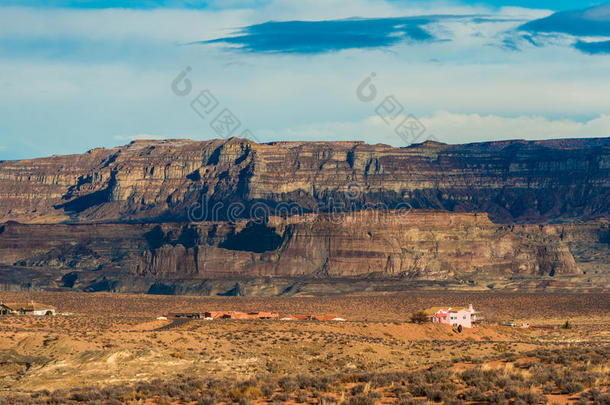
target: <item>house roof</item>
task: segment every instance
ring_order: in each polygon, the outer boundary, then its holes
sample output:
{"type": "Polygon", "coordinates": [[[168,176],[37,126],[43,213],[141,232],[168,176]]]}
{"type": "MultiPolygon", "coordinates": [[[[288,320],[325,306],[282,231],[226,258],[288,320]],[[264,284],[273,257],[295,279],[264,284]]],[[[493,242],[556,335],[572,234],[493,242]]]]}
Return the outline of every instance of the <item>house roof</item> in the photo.
{"type": "Polygon", "coordinates": [[[322,321],[329,321],[334,320],[340,318],[339,316],[333,315],[311,315],[311,317],[313,320],[322,321]]]}
{"type": "Polygon", "coordinates": [[[423,312],[427,315],[433,315],[442,310],[448,310],[448,308],[446,307],[430,307],[432,308],[425,309],[423,312]]]}
{"type": "MultiPolygon", "coordinates": [[[[423,311],[426,315],[430,316],[435,314],[440,311],[451,312],[457,312],[463,310],[468,311],[470,307],[432,307],[423,311]]],[[[477,313],[476,311],[473,313],[477,313]]]]}

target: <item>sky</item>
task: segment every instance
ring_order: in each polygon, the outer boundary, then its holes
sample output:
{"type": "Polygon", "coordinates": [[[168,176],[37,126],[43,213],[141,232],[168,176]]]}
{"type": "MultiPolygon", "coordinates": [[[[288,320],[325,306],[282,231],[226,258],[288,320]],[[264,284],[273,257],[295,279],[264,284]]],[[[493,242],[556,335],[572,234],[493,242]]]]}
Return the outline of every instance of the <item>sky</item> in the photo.
{"type": "Polygon", "coordinates": [[[95,147],[114,147],[139,139],[185,138],[203,140],[236,135],[258,141],[299,140],[318,141],[353,140],[402,146],[430,140],[454,144],[509,139],[539,139],[610,136],[610,3],[591,1],[530,1],[280,0],[169,0],[158,2],[143,0],[4,0],[0,5],[0,161],[84,152],[95,147]]]}

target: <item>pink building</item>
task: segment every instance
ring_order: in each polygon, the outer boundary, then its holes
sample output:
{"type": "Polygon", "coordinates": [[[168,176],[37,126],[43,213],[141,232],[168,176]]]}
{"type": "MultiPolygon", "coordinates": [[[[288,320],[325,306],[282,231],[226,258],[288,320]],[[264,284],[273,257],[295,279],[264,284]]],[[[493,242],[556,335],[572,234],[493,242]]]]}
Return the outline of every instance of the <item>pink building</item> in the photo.
{"type": "Polygon", "coordinates": [[[453,326],[460,326],[467,328],[471,328],[473,324],[480,320],[479,316],[480,312],[475,311],[471,303],[468,307],[436,307],[426,310],[425,312],[433,323],[447,324],[453,326]]]}

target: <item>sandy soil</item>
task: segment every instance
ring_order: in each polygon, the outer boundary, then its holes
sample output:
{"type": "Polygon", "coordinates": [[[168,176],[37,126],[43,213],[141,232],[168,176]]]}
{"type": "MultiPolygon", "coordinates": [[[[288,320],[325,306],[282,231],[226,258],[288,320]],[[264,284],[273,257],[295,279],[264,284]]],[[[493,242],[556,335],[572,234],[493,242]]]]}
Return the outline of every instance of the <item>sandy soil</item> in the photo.
{"type": "MultiPolygon", "coordinates": [[[[0,316],[0,388],[9,391],[53,390],[87,386],[123,385],[160,378],[169,380],[191,375],[242,380],[257,376],[322,375],[341,373],[415,370],[446,362],[446,368],[458,372],[483,364],[490,368],[508,367],[504,361],[494,358],[507,353],[516,353],[517,363],[530,361],[523,353],[539,348],[597,345],[609,345],[610,318],[600,315],[586,316],[607,304],[606,298],[586,297],[576,301],[583,303],[580,315],[572,318],[574,329],[521,329],[488,324],[459,333],[447,325],[415,324],[406,321],[408,308],[423,308],[437,297],[347,297],[344,301],[320,302],[296,300],[290,311],[285,310],[290,301],[260,301],[248,299],[218,299],[183,297],[159,297],[99,294],[45,293],[33,296],[35,300],[56,305],[59,310],[73,315],[52,317],[0,316]],[[155,319],[168,310],[201,310],[213,306],[222,309],[244,309],[276,310],[282,313],[331,313],[354,319],[346,322],[195,320],[174,328],[159,330],[173,321],[155,319]],[[403,303],[388,312],[401,314],[393,321],[388,321],[386,310],[399,300],[403,303]],[[363,320],[363,312],[373,319],[363,320]]],[[[563,297],[545,295],[538,298],[539,304],[536,310],[519,312],[524,296],[503,297],[502,305],[491,306],[489,297],[483,296],[480,305],[491,309],[486,313],[497,319],[510,319],[558,325],[566,318],[557,315],[564,304],[563,297]],[[542,317],[540,307],[545,305],[550,316],[542,317]]],[[[548,398],[557,403],[568,401],[566,396],[555,395],[548,398]]],[[[0,298],[7,301],[25,297],[3,294],[0,298]]],[[[446,301],[458,301],[450,293],[446,301]]],[[[480,302],[463,300],[459,303],[471,302],[477,307],[480,302]]]]}

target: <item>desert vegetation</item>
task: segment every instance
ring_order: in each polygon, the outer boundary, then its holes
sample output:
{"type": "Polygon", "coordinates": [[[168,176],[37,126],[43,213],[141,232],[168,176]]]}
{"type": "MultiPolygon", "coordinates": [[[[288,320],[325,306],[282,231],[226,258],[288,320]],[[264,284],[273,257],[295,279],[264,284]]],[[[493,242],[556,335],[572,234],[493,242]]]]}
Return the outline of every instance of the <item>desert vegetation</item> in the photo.
{"type": "Polygon", "coordinates": [[[219,379],[209,376],[184,376],[170,380],[154,379],[150,381],[101,387],[77,387],[67,390],[43,390],[11,394],[0,399],[0,404],[68,404],[89,403],[110,404],[137,403],[146,400],[161,404],[184,403],[208,404],[221,403],[247,404],[257,402],[284,403],[288,401],[297,403],[356,404],[373,404],[380,402],[407,404],[439,403],[450,404],[482,403],[503,404],[543,404],[560,398],[582,404],[610,404],[610,378],[607,361],[610,356],[609,347],[581,348],[572,346],[558,349],[538,349],[522,354],[521,358],[513,361],[510,356],[500,355],[475,361],[455,363],[439,362],[427,367],[411,371],[357,373],[339,373],[324,375],[297,375],[278,378],[259,376],[243,380],[219,379]]]}
{"type": "Polygon", "coordinates": [[[440,305],[466,305],[473,302],[476,308],[482,310],[489,321],[516,319],[523,321],[552,323],[556,325],[583,320],[590,323],[603,323],[610,303],[607,293],[540,293],[457,291],[432,291],[419,290],[380,294],[367,293],[331,296],[273,297],[205,297],[131,294],[32,292],[28,293],[2,292],[0,296],[5,302],[32,300],[52,305],[64,312],[101,316],[105,319],[115,317],[123,320],[127,318],[149,319],[153,316],[169,312],[187,312],[213,308],[221,310],[261,311],[275,311],[281,314],[310,313],[341,315],[352,321],[408,321],[413,313],[429,307],[440,305]]]}
{"type": "Polygon", "coordinates": [[[34,299],[52,304],[69,315],[52,317],[0,316],[0,404],[146,403],[150,404],[277,403],[361,404],[388,403],[413,404],[471,404],[488,403],[512,405],[557,403],[608,404],[610,369],[609,320],[599,311],[608,305],[607,297],[574,296],[581,314],[563,313],[564,296],[540,294],[537,306],[526,311],[520,307],[533,298],[522,295],[499,295],[497,304],[488,295],[447,293],[445,299],[438,293],[408,295],[286,299],[165,297],[99,294],[33,293],[34,299]],[[503,327],[493,322],[459,333],[447,325],[420,323],[411,315],[437,301],[464,304],[471,300],[493,319],[554,325],[554,329],[503,327]],[[317,312],[338,314],[350,320],[346,322],[234,320],[192,320],[169,327],[171,320],[155,319],[167,311],[208,309],[213,305],[215,309],[274,310],[281,314],[317,312]],[[397,317],[389,322],[385,308],[397,317]],[[568,319],[571,328],[562,328],[568,319]]]}

